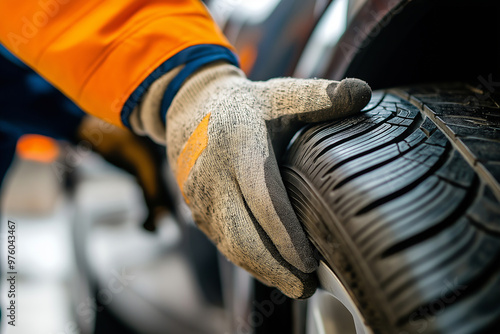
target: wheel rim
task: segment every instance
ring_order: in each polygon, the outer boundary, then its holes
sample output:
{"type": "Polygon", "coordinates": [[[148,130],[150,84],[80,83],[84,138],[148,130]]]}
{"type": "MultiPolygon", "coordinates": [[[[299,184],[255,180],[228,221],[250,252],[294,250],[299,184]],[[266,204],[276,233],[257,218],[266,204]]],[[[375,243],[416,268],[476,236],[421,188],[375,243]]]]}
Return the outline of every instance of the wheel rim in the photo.
{"type": "Polygon", "coordinates": [[[321,288],[309,299],[308,306],[306,328],[307,334],[335,334],[339,333],[346,334],[373,334],[363,317],[351,296],[335,274],[324,262],[320,262],[318,272],[318,276],[321,288]]]}

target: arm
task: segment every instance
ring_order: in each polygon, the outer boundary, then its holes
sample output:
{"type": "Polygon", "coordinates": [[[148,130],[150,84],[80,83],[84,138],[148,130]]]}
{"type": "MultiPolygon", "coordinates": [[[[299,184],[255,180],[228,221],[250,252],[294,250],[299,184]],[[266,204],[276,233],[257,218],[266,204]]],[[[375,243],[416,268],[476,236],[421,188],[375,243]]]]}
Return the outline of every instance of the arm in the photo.
{"type": "Polygon", "coordinates": [[[1,150],[0,177],[4,174],[13,156],[18,138],[25,134],[40,134],[54,138],[67,140],[74,144],[84,141],[95,151],[112,164],[129,172],[134,176],[141,187],[148,210],[148,215],[144,223],[145,229],[154,230],[157,217],[170,210],[171,200],[166,191],[166,186],[161,169],[164,153],[157,150],[161,148],[146,138],[138,136],[127,130],[110,125],[94,117],[87,115],[50,84],[35,73],[0,45],[0,88],[0,129],[3,133],[1,150]]]}
{"type": "MultiPolygon", "coordinates": [[[[173,1],[155,0],[103,0],[29,0],[23,1],[7,0],[0,3],[0,13],[4,13],[0,27],[0,42],[65,94],[84,110],[115,125],[128,125],[128,117],[146,90],[152,82],[178,65],[184,64],[191,73],[204,64],[217,59],[224,59],[235,62],[235,58],[229,50],[231,47],[210,17],[203,4],[196,0],[177,0],[173,1]]],[[[184,79],[190,73],[183,72],[184,79]]]]}

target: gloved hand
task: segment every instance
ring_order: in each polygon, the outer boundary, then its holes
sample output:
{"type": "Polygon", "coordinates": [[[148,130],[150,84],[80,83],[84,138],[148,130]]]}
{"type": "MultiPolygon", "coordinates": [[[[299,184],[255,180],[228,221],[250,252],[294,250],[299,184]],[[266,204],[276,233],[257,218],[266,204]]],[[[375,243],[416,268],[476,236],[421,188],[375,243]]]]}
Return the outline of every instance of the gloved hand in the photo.
{"type": "Polygon", "coordinates": [[[306,298],[313,294],[316,288],[315,276],[311,274],[317,266],[310,243],[290,204],[273,151],[273,141],[283,125],[291,126],[300,122],[318,122],[346,116],[361,110],[370,99],[371,90],[365,82],[355,79],[348,79],[338,82],[317,79],[309,80],[283,78],[260,82],[248,81],[240,70],[231,65],[218,63],[204,68],[193,75],[186,81],[175,97],[167,113],[167,147],[169,160],[181,190],[198,225],[217,246],[219,250],[233,262],[247,270],[264,283],[278,288],[286,295],[293,298],[306,298]]]}

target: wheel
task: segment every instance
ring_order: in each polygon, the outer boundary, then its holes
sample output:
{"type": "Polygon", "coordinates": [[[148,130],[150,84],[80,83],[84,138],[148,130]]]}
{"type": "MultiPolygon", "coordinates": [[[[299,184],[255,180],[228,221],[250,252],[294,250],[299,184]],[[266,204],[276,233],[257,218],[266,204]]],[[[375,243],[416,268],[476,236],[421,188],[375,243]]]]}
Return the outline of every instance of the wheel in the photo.
{"type": "MultiPolygon", "coordinates": [[[[446,83],[392,89],[374,93],[371,102],[358,116],[329,123],[305,127],[292,140],[282,165],[282,173],[292,204],[324,263],[331,274],[325,281],[337,279],[338,285],[344,288],[354,319],[365,326],[358,327],[358,332],[402,334],[411,333],[497,333],[500,321],[500,95],[488,87],[476,87],[463,83],[446,83]]],[[[331,294],[334,289],[326,287],[331,294]]]]}

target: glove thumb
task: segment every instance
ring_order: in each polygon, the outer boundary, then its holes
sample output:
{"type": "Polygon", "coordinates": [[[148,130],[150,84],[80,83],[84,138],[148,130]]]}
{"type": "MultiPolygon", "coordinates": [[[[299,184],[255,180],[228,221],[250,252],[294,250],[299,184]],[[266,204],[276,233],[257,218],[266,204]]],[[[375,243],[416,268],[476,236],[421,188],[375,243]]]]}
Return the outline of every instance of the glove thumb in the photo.
{"type": "Polygon", "coordinates": [[[282,78],[268,81],[271,103],[270,114],[268,114],[266,120],[271,120],[283,117],[309,123],[327,121],[348,116],[358,112],[368,103],[371,97],[371,89],[367,83],[361,80],[352,78],[344,79],[340,82],[321,79],[300,79],[282,78]]]}

